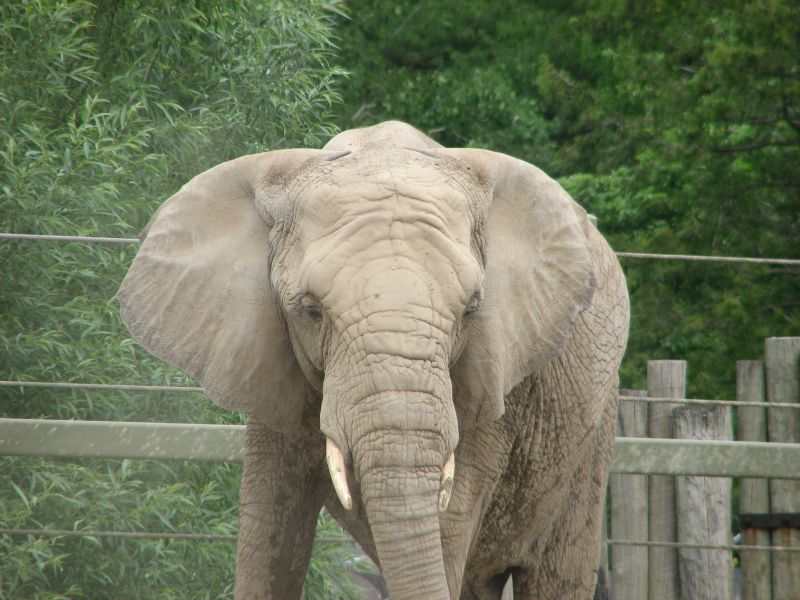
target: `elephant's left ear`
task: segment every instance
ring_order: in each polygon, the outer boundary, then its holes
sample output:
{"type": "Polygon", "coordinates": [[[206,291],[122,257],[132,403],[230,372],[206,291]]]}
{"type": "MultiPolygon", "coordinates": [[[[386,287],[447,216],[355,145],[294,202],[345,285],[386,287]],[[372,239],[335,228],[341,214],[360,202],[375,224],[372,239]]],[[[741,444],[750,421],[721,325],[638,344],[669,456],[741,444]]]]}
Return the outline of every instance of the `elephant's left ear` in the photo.
{"type": "Polygon", "coordinates": [[[543,368],[563,350],[577,316],[590,305],[597,284],[587,236],[590,224],[585,213],[556,182],[532,165],[505,155],[482,150],[449,149],[438,152],[448,155],[467,167],[486,190],[487,203],[484,295],[481,308],[471,320],[466,345],[452,372],[454,395],[462,427],[471,428],[499,418],[504,412],[504,397],[527,376],[543,368]]]}
{"type": "Polygon", "coordinates": [[[257,212],[256,199],[268,187],[280,187],[280,182],[313,156],[313,150],[285,150],[241,157],[217,166],[195,177],[162,205],[143,232],[141,246],[117,294],[123,320],[135,338],[152,353],[198,379],[212,400],[225,408],[246,412],[276,430],[291,431],[300,422],[304,401],[303,375],[293,355],[286,328],[269,283],[268,260],[268,237],[270,224],[257,212]]]}

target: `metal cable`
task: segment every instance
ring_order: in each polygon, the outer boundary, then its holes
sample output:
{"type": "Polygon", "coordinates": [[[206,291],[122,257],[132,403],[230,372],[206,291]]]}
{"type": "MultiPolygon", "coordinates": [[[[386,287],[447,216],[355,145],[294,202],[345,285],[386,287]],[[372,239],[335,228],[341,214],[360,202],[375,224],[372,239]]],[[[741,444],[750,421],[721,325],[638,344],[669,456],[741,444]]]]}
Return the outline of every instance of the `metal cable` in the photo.
{"type": "Polygon", "coordinates": [[[800,266],[800,259],[784,259],[762,258],[719,256],[695,255],[663,254],[623,252],[616,252],[617,257],[626,258],[657,260],[673,260],[703,262],[738,263],[751,264],[766,264],[790,266],[800,266]]]}
{"type": "Polygon", "coordinates": [[[0,387],[6,386],[33,387],[48,388],[81,389],[111,390],[124,391],[155,391],[204,393],[203,387],[181,386],[149,385],[119,384],[74,383],[70,382],[49,382],[27,381],[0,381],[0,387]]]}
{"type": "MultiPolygon", "coordinates": [[[[621,258],[657,260],[674,260],[696,262],[708,262],[754,264],[766,264],[786,266],[800,266],[800,259],[784,259],[720,256],[667,254],[624,252],[617,252],[616,255],[621,258]]],[[[49,235],[6,233],[0,233],[0,239],[34,240],[39,241],[57,241],[126,244],[136,244],[140,242],[137,238],[124,238],[77,236],[49,235]]]]}
{"type": "MultiPolygon", "coordinates": [[[[234,534],[186,533],[154,532],[97,531],[89,530],[80,531],[69,530],[0,528],[0,535],[7,535],[11,536],[28,535],[40,537],[82,537],[144,539],[165,539],[183,541],[205,541],[212,542],[223,541],[227,542],[237,541],[238,536],[234,534]]],[[[767,546],[724,544],[714,544],[679,542],[668,542],[608,539],[605,543],[609,545],[701,549],[738,551],[762,551],[795,553],[800,552],[800,547],[782,546],[767,546]]],[[[354,544],[353,540],[340,536],[316,536],[315,543],[354,544]]]]}
{"type": "MultiPolygon", "coordinates": [[[[156,391],[173,392],[204,393],[203,387],[185,386],[119,384],[103,384],[71,382],[10,381],[0,381],[0,387],[27,387],[121,391],[143,391],[152,392],[156,391]]],[[[699,399],[630,396],[622,395],[619,400],[644,402],[648,403],[725,405],[767,408],[781,408],[800,409],[800,403],[739,401],[731,400],[699,399]]]]}
{"type": "Polygon", "coordinates": [[[138,244],[139,240],[135,238],[100,237],[78,236],[46,235],[30,234],[0,233],[0,239],[34,240],[35,241],[56,241],[81,242],[119,244],[138,244]]]}
{"type": "MultiPolygon", "coordinates": [[[[114,537],[134,539],[164,539],[184,541],[190,540],[214,542],[221,541],[237,541],[239,535],[233,534],[187,533],[153,532],[145,532],[135,531],[131,532],[119,531],[68,530],[0,528],[0,535],[28,535],[40,537],[87,537],[110,538],[114,537]]],[[[329,543],[354,544],[351,539],[340,536],[317,536],[314,542],[323,543],[329,543]]]]}
{"type": "Polygon", "coordinates": [[[112,537],[142,539],[198,540],[203,541],[236,541],[239,536],[231,534],[187,533],[147,532],[99,531],[85,531],[38,529],[12,529],[0,528],[0,534],[9,535],[30,535],[40,537],[92,537],[105,538],[112,537]]]}
{"type": "Polygon", "coordinates": [[[684,404],[699,404],[739,406],[769,408],[783,408],[800,409],[800,403],[792,402],[739,401],[735,400],[695,399],[677,398],[655,397],[625,396],[621,394],[619,400],[634,401],[649,403],[684,404]]]}
{"type": "Polygon", "coordinates": [[[709,549],[739,551],[759,551],[782,552],[795,553],[800,552],[800,546],[767,546],[724,544],[710,544],[698,543],[645,541],[608,539],[605,543],[609,545],[634,546],[701,549],[709,549]]]}

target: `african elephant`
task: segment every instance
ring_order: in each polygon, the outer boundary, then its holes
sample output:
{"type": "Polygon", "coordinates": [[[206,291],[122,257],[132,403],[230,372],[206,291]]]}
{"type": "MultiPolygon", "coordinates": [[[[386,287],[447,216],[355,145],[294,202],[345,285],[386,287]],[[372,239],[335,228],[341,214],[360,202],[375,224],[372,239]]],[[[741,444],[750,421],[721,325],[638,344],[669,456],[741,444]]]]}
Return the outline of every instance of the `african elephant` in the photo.
{"type": "Polygon", "coordinates": [[[498,598],[509,574],[513,574],[514,598],[590,598],[598,565],[601,513],[613,441],[619,365],[627,339],[628,301],[624,278],[614,254],[582,210],[559,185],[534,166],[502,154],[476,149],[446,149],[405,123],[391,122],[337,134],[322,150],[292,149],[245,156],[219,165],[195,177],[161,206],[143,233],[143,242],[117,296],[128,329],[149,351],[197,378],[216,404],[247,413],[235,590],[238,599],[299,597],[310,554],[318,511],[325,505],[380,566],[393,599],[498,598]]]}

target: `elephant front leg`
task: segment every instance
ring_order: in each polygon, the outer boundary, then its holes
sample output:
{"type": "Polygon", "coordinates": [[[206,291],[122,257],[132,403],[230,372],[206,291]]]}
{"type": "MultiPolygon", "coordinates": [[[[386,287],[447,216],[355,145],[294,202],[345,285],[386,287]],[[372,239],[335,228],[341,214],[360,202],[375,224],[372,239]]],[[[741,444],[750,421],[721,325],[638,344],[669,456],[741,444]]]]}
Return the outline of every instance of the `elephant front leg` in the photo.
{"type": "Polygon", "coordinates": [[[246,429],[244,468],[240,493],[240,521],[237,554],[235,596],[237,600],[284,599],[300,598],[313,543],[316,520],[323,501],[324,453],[324,439],[316,432],[308,431],[303,434],[286,435],[271,430],[262,424],[249,420],[246,429]]]}
{"type": "Polygon", "coordinates": [[[529,563],[512,570],[515,600],[545,600],[551,598],[570,600],[589,600],[594,596],[597,585],[597,571],[600,561],[601,521],[603,517],[607,472],[613,448],[613,438],[599,430],[589,440],[579,457],[566,490],[554,490],[554,494],[542,497],[539,503],[539,510],[557,516],[553,522],[550,532],[533,540],[535,550],[529,563]]]}
{"type": "MultiPolygon", "coordinates": [[[[453,492],[446,512],[441,515],[442,544],[447,579],[452,599],[463,598],[495,598],[484,589],[479,595],[474,595],[470,583],[464,581],[471,578],[465,569],[484,521],[485,515],[507,463],[510,450],[510,436],[506,430],[504,421],[484,427],[481,431],[466,432],[458,446],[455,459],[456,467],[453,492]]],[[[487,566],[485,561],[480,561],[481,568],[487,566]]],[[[500,597],[501,583],[496,598],[500,597]]],[[[478,574],[471,573],[473,579],[478,574]]]]}

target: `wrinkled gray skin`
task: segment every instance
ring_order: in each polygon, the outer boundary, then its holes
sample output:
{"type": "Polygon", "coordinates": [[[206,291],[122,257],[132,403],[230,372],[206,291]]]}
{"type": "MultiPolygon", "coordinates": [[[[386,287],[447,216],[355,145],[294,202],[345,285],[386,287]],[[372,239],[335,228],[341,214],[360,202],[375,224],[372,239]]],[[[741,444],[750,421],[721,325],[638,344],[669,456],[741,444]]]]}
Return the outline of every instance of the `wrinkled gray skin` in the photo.
{"type": "Polygon", "coordinates": [[[393,599],[497,598],[512,572],[515,598],[591,598],[599,559],[600,517],[612,449],[618,367],[627,338],[628,302],[624,279],[614,255],[584,213],[555,182],[529,164],[491,151],[443,148],[406,124],[392,122],[337,135],[324,149],[279,151],[240,158],[200,174],[161,207],[143,234],[143,244],[118,294],[126,324],[147,349],[198,378],[214,402],[248,413],[236,582],[236,598],[299,598],[309,559],[317,514],[324,504],[380,566],[393,599]],[[353,507],[347,511],[335,494],[325,461],[326,437],[343,451],[353,507]],[[455,451],[454,488],[445,512],[438,511],[443,465],[455,451]]]}

